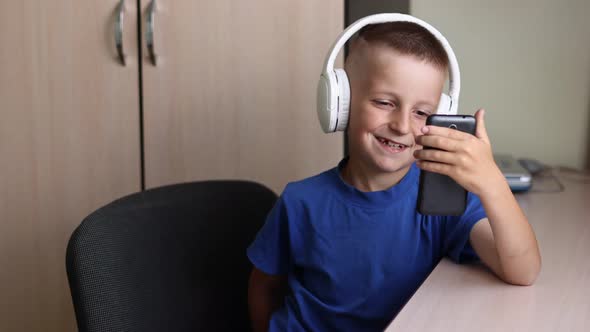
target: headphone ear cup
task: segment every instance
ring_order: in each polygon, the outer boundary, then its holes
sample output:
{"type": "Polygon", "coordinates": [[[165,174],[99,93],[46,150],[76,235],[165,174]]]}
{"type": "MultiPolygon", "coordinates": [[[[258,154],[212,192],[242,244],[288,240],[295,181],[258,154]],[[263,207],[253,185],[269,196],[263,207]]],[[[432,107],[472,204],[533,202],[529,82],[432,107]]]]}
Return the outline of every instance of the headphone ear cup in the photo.
{"type": "Polygon", "coordinates": [[[338,104],[337,99],[338,88],[336,86],[336,80],[334,72],[324,75],[323,73],[320,77],[317,88],[317,114],[322,130],[326,133],[330,133],[336,131],[337,113],[338,104]]]}
{"type": "Polygon", "coordinates": [[[452,109],[452,100],[450,96],[442,92],[437,109],[437,114],[453,114],[452,109]]]}
{"type": "Polygon", "coordinates": [[[348,123],[350,107],[350,86],[348,78],[345,70],[341,69],[335,69],[336,78],[338,86],[338,105],[337,114],[336,131],[342,131],[346,130],[348,123]]]}

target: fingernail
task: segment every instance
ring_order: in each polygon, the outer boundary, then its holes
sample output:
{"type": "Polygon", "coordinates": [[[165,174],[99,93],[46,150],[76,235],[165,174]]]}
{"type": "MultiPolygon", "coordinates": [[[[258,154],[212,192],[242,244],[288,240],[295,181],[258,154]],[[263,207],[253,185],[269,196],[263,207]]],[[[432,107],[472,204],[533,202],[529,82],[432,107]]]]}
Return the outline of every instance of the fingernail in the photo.
{"type": "Polygon", "coordinates": [[[429,130],[427,126],[423,126],[425,127],[422,127],[421,132],[425,134],[428,133],[429,130]]]}

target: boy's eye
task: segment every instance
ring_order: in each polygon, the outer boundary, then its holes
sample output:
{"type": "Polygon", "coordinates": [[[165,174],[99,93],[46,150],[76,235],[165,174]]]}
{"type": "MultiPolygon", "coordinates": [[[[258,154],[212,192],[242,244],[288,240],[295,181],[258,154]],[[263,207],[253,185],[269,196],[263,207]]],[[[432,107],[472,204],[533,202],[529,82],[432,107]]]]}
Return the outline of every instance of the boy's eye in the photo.
{"type": "Polygon", "coordinates": [[[395,104],[389,101],[385,100],[373,100],[373,103],[377,106],[381,108],[390,108],[395,107],[395,104]]]}
{"type": "Polygon", "coordinates": [[[415,110],[415,114],[419,116],[419,117],[423,117],[425,118],[431,115],[431,113],[427,111],[421,110],[415,110]]]}

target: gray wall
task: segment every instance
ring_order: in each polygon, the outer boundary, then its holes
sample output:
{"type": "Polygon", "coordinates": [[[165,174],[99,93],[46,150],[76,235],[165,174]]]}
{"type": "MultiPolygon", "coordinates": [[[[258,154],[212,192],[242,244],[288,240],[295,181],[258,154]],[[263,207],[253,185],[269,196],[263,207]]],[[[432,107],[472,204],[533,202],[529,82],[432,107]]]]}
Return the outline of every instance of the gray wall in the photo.
{"type": "Polygon", "coordinates": [[[462,73],[462,89],[459,112],[472,114],[479,106],[487,109],[486,123],[495,152],[509,152],[516,156],[535,158],[551,165],[562,165],[580,168],[590,166],[590,39],[590,0],[567,0],[563,1],[545,0],[496,1],[482,0],[456,0],[448,1],[426,0],[411,0],[410,13],[433,24],[446,36],[457,54],[462,73]]]}
{"type": "MultiPolygon", "coordinates": [[[[345,25],[346,27],[363,17],[374,14],[381,13],[398,13],[409,14],[410,6],[410,0],[345,0],[345,25]]],[[[344,139],[344,155],[348,154],[347,134],[345,132],[344,139]]],[[[347,47],[345,47],[345,53],[347,53],[347,47]]]]}
{"type": "Polygon", "coordinates": [[[410,0],[346,0],[345,3],[345,24],[346,26],[363,17],[373,14],[386,12],[395,13],[403,13],[408,14],[410,9],[410,0]]]}

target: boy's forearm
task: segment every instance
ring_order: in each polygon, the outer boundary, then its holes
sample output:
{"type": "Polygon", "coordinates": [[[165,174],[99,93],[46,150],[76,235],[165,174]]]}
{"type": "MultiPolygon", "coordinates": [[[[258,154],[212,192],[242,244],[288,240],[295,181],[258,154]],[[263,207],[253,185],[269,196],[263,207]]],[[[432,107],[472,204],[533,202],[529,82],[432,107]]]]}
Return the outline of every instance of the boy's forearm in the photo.
{"type": "Polygon", "coordinates": [[[263,292],[254,292],[250,289],[248,298],[249,304],[249,310],[252,327],[254,332],[264,332],[268,331],[268,327],[271,315],[274,308],[272,304],[273,300],[268,295],[263,292]]]}
{"type": "Polygon", "coordinates": [[[529,285],[535,280],[540,270],[541,260],[536,238],[533,230],[505,181],[502,182],[479,195],[489,220],[493,235],[504,279],[509,282],[516,284],[529,285]]]}
{"type": "Polygon", "coordinates": [[[284,285],[280,284],[270,284],[261,282],[254,277],[250,279],[248,294],[248,299],[250,318],[254,332],[264,332],[268,331],[269,324],[272,313],[280,307],[282,303],[285,294],[284,285]]]}

